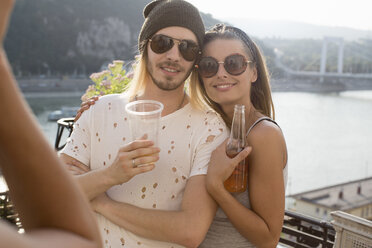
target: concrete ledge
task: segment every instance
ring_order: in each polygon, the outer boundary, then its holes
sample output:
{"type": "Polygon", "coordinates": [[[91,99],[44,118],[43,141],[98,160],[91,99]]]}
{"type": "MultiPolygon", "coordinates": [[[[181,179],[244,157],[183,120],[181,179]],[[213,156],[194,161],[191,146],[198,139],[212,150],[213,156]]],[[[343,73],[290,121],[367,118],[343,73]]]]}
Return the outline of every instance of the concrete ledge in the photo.
{"type": "Polygon", "coordinates": [[[332,224],[336,231],[335,246],[334,244],[334,248],[357,247],[365,248],[372,247],[372,221],[367,220],[341,211],[330,212],[333,219],[332,224]]]}

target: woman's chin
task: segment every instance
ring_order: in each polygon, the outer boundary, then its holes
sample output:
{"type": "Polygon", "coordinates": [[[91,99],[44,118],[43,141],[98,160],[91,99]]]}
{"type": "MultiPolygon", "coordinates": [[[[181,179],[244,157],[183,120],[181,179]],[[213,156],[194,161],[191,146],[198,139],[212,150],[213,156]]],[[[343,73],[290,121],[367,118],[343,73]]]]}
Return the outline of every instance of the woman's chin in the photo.
{"type": "Polygon", "coordinates": [[[222,106],[236,105],[235,104],[237,103],[238,99],[224,98],[216,98],[212,100],[216,101],[215,102],[222,106]]]}

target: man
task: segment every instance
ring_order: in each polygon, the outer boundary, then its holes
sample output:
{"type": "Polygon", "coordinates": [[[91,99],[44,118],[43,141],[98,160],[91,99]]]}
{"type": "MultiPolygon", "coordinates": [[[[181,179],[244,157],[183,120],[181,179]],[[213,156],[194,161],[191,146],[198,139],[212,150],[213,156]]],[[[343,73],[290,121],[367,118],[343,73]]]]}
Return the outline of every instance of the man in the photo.
{"type": "Polygon", "coordinates": [[[205,112],[192,107],[191,100],[184,92],[185,80],[189,77],[201,48],[204,34],[204,26],[197,9],[187,2],[180,0],[152,1],[144,10],[145,21],[139,36],[139,45],[140,57],[130,89],[123,95],[110,95],[102,97],[97,103],[84,113],[75,125],[72,135],[61,155],[64,160],[75,174],[84,173],[78,177],[79,182],[90,200],[96,213],[105,247],[178,247],[182,246],[197,247],[203,239],[215,214],[216,207],[205,188],[205,176],[211,152],[227,137],[226,128],[222,121],[212,112],[205,112]],[[160,125],[159,148],[153,147],[152,141],[140,140],[131,142],[126,113],[124,107],[128,101],[145,99],[157,100],[164,104],[160,125]]]}
{"type": "Polygon", "coordinates": [[[3,47],[3,43],[9,18],[14,0],[0,0],[0,115],[6,117],[6,121],[0,121],[0,167],[10,190],[12,200],[20,217],[25,234],[21,235],[15,229],[4,222],[0,221],[0,247],[23,248],[47,248],[51,247],[92,248],[101,247],[98,229],[92,211],[86,210],[89,206],[78,186],[63,167],[63,163],[59,160],[42,133],[17,87],[3,47]]]}

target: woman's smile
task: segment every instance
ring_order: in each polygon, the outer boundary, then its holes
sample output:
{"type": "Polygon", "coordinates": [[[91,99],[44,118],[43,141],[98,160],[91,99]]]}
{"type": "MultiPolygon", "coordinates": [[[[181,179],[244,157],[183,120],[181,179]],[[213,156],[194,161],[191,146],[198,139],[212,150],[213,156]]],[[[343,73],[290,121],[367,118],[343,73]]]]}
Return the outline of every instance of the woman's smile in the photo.
{"type": "Polygon", "coordinates": [[[236,83],[229,83],[225,82],[227,83],[220,83],[212,86],[215,88],[220,91],[227,91],[234,87],[234,86],[238,84],[236,83]]]}

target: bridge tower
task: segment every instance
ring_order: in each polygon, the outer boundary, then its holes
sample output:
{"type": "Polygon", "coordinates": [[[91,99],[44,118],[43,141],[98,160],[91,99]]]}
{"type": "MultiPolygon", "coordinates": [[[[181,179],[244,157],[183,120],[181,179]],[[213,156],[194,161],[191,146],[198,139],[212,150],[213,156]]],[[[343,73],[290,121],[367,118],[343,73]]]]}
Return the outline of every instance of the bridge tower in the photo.
{"type": "Polygon", "coordinates": [[[321,55],[320,72],[323,76],[326,72],[326,68],[327,52],[327,47],[328,43],[336,43],[338,46],[338,63],[337,72],[338,74],[342,74],[343,72],[343,62],[344,46],[344,42],[343,38],[339,37],[324,37],[323,41],[323,45],[321,55]]]}

